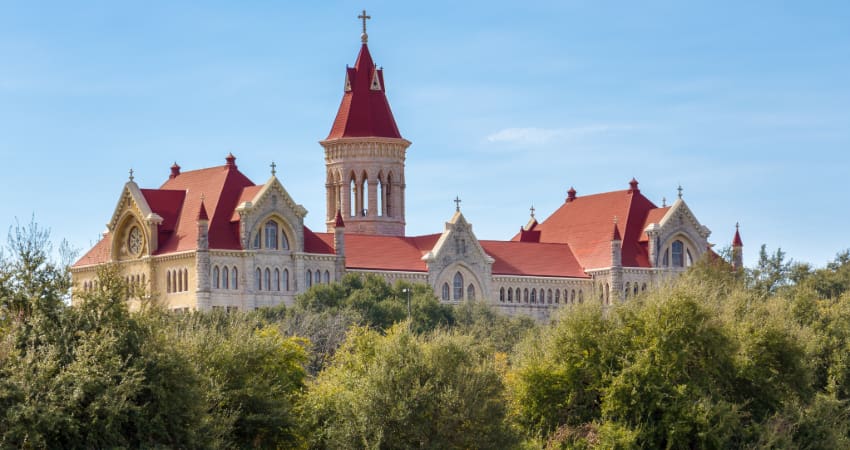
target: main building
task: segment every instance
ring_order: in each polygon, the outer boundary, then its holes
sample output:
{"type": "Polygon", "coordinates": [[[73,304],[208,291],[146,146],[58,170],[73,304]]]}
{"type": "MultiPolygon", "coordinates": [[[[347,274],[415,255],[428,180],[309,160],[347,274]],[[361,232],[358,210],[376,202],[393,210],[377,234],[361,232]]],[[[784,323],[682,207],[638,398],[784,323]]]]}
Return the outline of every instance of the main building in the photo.
{"type": "MultiPolygon", "coordinates": [[[[183,172],[175,162],[166,181],[157,189],[140,188],[131,175],[121,192],[102,239],[71,267],[76,290],[96,289],[98,266],[116,263],[131,286],[162,301],[169,308],[181,311],[217,308],[241,310],[292,303],[295,297],[315,284],[335,282],[347,273],[379,275],[389,281],[402,280],[430,285],[444,303],[482,299],[508,314],[526,314],[543,320],[561,306],[595,300],[607,304],[626,299],[684,270],[710,249],[708,228],[701,224],[682,198],[660,208],[642,194],[634,178],[625,190],[587,195],[570,188],[563,204],[541,223],[533,217],[509,240],[478,240],[459,206],[440,232],[419,236],[405,235],[405,157],[410,143],[399,131],[386,96],[383,70],[374,64],[368,48],[364,22],[362,45],[354,66],[346,68],[342,100],[328,136],[319,143],[324,147],[326,167],[326,231],[316,232],[303,225],[307,210],[293,199],[275,175],[258,185],[240,172],[232,153],[221,166],[183,172]]],[[[733,241],[733,263],[740,266],[742,245],[737,229],[733,241]]]]}

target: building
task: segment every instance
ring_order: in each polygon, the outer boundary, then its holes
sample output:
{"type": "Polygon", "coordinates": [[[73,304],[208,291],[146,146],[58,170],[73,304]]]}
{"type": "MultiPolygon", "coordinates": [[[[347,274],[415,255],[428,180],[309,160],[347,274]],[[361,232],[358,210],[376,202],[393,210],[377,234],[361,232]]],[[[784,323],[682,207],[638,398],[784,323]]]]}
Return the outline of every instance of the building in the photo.
{"type": "MultiPolygon", "coordinates": [[[[225,165],[184,172],[175,162],[166,181],[157,189],[139,188],[130,173],[102,239],[71,268],[76,288],[86,291],[97,287],[97,267],[115,262],[131,285],[143,286],[173,310],[224,308],[241,310],[292,303],[295,296],[315,284],[336,281],[347,273],[376,274],[392,282],[400,280],[430,284],[439,298],[448,303],[481,298],[508,314],[526,314],[543,320],[561,306],[595,300],[607,304],[626,299],[684,270],[710,249],[710,230],[699,222],[681,196],[670,205],[657,206],[640,193],[638,181],[632,179],[624,190],[582,196],[571,187],[563,204],[541,223],[533,216],[511,239],[503,241],[479,240],[458,205],[442,231],[422,236],[405,235],[405,156],[411,142],[401,136],[386,96],[383,70],[372,62],[364,25],[361,49],[353,67],[346,68],[343,98],[327,138],[320,142],[326,154],[326,231],[316,232],[303,225],[307,211],[288,194],[272,170],[269,180],[257,185],[240,172],[233,154],[226,156],[225,165]]],[[[734,263],[740,266],[742,243],[737,230],[733,244],[734,263]]]]}

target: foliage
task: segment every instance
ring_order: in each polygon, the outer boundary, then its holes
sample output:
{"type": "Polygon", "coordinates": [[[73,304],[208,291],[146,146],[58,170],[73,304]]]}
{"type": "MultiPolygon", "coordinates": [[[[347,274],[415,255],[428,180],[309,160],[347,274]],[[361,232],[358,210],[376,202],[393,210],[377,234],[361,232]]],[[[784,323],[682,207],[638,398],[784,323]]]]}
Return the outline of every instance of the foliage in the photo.
{"type": "Polygon", "coordinates": [[[410,331],[407,323],[400,323],[388,330],[385,336],[365,328],[353,328],[345,343],[335,357],[332,365],[320,374],[311,386],[304,405],[304,424],[309,431],[311,448],[509,448],[515,441],[511,429],[504,423],[505,411],[499,361],[492,354],[473,344],[469,337],[440,332],[422,336],[410,331]]]}

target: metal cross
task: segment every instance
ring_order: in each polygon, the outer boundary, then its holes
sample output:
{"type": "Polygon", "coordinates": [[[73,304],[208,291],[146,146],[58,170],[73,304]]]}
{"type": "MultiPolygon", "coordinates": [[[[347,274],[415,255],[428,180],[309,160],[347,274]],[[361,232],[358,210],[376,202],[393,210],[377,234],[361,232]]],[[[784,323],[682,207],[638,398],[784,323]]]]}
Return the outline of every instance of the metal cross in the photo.
{"type": "Polygon", "coordinates": [[[133,181],[134,179],[134,170],[131,168],[129,171],[129,181],[133,181]]]}
{"type": "Polygon", "coordinates": [[[359,19],[362,19],[362,39],[364,43],[367,41],[366,26],[366,20],[371,18],[372,17],[366,14],[366,10],[364,9],[361,15],[358,16],[359,19]]]}
{"type": "Polygon", "coordinates": [[[530,214],[533,219],[535,216],[535,209],[532,204],[532,206],[530,208],[530,214]]]}
{"type": "Polygon", "coordinates": [[[456,196],[456,198],[454,201],[456,204],[456,211],[460,212],[460,207],[461,199],[459,199],[459,196],[456,196]]]}
{"type": "Polygon", "coordinates": [[[677,189],[678,193],[678,198],[681,199],[682,199],[682,193],[683,189],[681,185],[679,185],[677,189]]]}
{"type": "Polygon", "coordinates": [[[271,172],[272,176],[275,176],[276,174],[276,165],[274,161],[273,160],[270,166],[271,168],[271,172]]]}

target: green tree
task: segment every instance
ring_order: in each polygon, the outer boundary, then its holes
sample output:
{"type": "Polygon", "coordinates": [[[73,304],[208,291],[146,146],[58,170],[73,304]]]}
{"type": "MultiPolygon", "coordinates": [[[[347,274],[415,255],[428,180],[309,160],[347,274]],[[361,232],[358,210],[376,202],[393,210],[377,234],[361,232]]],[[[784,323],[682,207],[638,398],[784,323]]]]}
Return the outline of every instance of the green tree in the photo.
{"type": "Polygon", "coordinates": [[[453,448],[509,448],[516,443],[516,437],[505,423],[505,409],[500,371],[504,363],[472,342],[471,338],[442,332],[417,336],[404,321],[389,329],[386,335],[364,328],[354,328],[328,368],[311,384],[302,410],[310,448],[384,448],[389,449],[416,448],[448,449],[453,448]]]}

